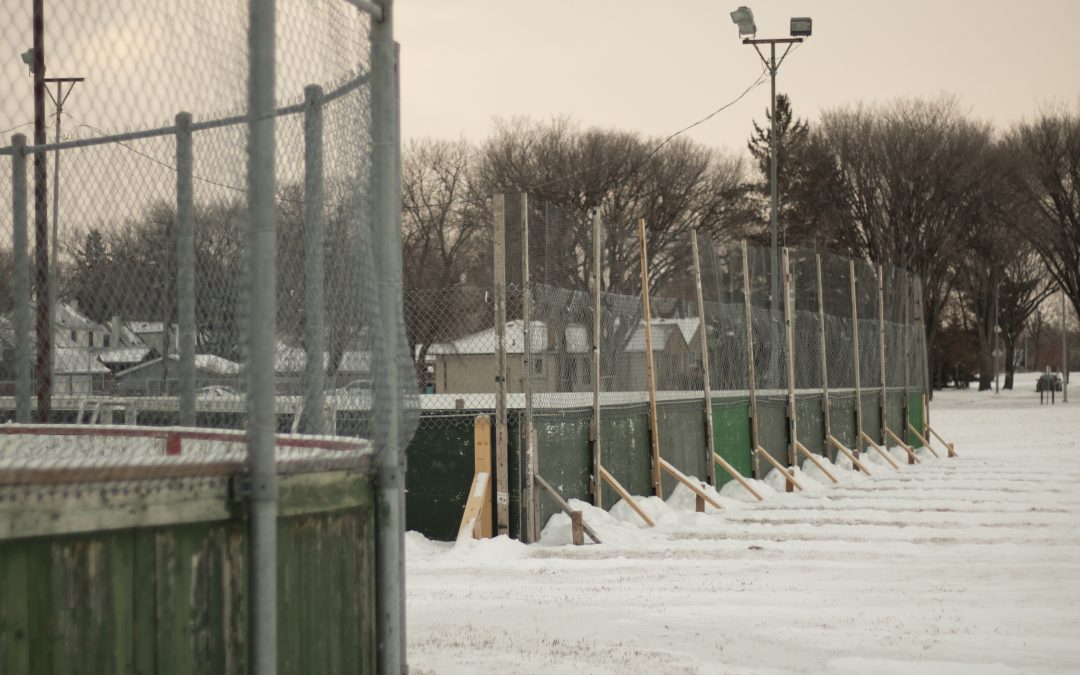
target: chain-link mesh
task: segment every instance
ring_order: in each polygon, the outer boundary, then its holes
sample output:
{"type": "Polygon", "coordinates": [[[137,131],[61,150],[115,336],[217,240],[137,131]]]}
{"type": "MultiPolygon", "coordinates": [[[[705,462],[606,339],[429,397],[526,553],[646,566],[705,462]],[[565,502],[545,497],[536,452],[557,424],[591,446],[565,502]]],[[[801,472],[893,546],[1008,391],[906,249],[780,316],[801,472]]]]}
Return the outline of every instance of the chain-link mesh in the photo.
{"type": "MultiPolygon", "coordinates": [[[[145,443],[132,453],[119,440],[113,453],[95,433],[95,424],[242,429],[249,425],[247,348],[249,224],[248,3],[195,0],[165,3],[125,2],[102,5],[63,1],[44,3],[44,136],[35,137],[35,51],[26,53],[26,65],[10,58],[0,70],[6,96],[0,104],[0,128],[5,129],[0,164],[0,258],[3,262],[0,392],[4,419],[77,425],[61,436],[36,427],[45,439],[37,445],[26,432],[13,435],[20,451],[1,455],[6,485],[24,484],[39,474],[18,472],[26,448],[64,447],[39,461],[56,463],[83,453],[97,468],[168,457],[162,443],[145,443]],[[26,180],[13,182],[16,167],[26,180]]],[[[375,438],[382,432],[372,401],[397,399],[404,402],[400,439],[407,439],[416,418],[417,399],[375,380],[376,362],[398,362],[410,381],[430,375],[401,354],[390,354],[378,327],[401,320],[379,314],[372,260],[372,118],[370,17],[343,0],[285,0],[277,3],[275,151],[276,213],[274,431],[375,438]]],[[[14,55],[31,46],[31,2],[9,8],[3,42],[14,55]]]]}

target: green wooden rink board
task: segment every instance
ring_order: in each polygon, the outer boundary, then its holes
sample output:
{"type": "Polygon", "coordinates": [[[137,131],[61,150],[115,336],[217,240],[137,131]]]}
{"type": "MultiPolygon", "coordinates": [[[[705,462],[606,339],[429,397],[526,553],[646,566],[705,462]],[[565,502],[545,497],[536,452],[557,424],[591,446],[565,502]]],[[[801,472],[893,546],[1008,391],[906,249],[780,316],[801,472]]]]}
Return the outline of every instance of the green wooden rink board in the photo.
{"type": "MultiPolygon", "coordinates": [[[[681,401],[666,401],[658,403],[657,410],[661,456],[685,475],[703,482],[707,482],[705,409],[704,399],[681,401]]],[[[667,499],[679,482],[667,472],[661,471],[663,497],[667,499]]]]}
{"type": "MultiPolygon", "coordinates": [[[[856,448],[856,429],[855,396],[853,392],[830,392],[829,397],[830,421],[830,428],[831,434],[848,448],[856,448]]],[[[838,451],[833,446],[830,450],[829,458],[835,462],[838,451]]]]}
{"type": "MultiPolygon", "coordinates": [[[[651,495],[651,452],[648,428],[648,405],[643,403],[602,409],[601,421],[602,465],[631,495],[651,495]]],[[[607,509],[621,498],[605,483],[602,495],[604,505],[607,509]]]]}
{"type": "MultiPolygon", "coordinates": [[[[924,421],[923,417],[922,398],[923,394],[921,390],[913,390],[909,392],[909,419],[910,424],[922,433],[924,421]]],[[[923,444],[909,429],[905,429],[907,436],[908,443],[914,447],[921,447],[923,444]]]]}
{"type": "MultiPolygon", "coordinates": [[[[813,453],[819,455],[825,455],[824,420],[822,413],[823,398],[822,394],[812,393],[797,394],[795,401],[797,420],[796,434],[800,442],[813,453]]],[[[805,460],[805,456],[799,453],[797,457],[800,467],[805,460]]]]}
{"type": "Polygon", "coordinates": [[[420,531],[427,537],[441,540],[452,540],[456,537],[475,469],[474,450],[474,419],[478,410],[451,417],[427,418],[414,435],[407,449],[406,496],[406,529],[420,531]]]}
{"type": "MultiPolygon", "coordinates": [[[[718,402],[714,399],[713,412],[714,450],[745,477],[752,477],[753,471],[749,409],[749,402],[745,400],[727,401],[718,402]]],[[[716,484],[717,489],[734,479],[723,469],[718,466],[716,470],[716,484]]]]}
{"type": "MultiPolygon", "coordinates": [[[[47,494],[30,509],[57,517],[34,520],[40,534],[0,540],[0,672],[35,675],[96,675],[104,673],[204,674],[247,674],[250,661],[248,627],[248,526],[240,505],[231,501],[225,480],[217,487],[140,489],[134,481],[102,501],[100,489],[77,494],[47,494]],[[137,526],[148,507],[169,498],[170,511],[180,523],[137,526]],[[96,509],[99,530],[80,531],[64,514],[96,509]],[[184,499],[193,493],[201,515],[211,494],[220,518],[200,523],[184,499]]],[[[344,472],[312,482],[313,474],[282,476],[278,544],[278,673],[376,673],[375,545],[371,487],[367,477],[344,472]]]]}
{"type": "Polygon", "coordinates": [[[862,395],[862,410],[863,432],[876,442],[880,442],[881,434],[881,425],[879,401],[880,401],[880,390],[875,390],[869,391],[863,390],[862,395]]]}
{"type": "MultiPolygon", "coordinates": [[[[783,466],[788,466],[788,444],[787,399],[782,396],[771,396],[767,397],[759,397],[757,403],[759,444],[778,462],[783,466]]],[[[759,462],[759,467],[761,474],[758,478],[764,478],[774,467],[762,458],[759,462]]]]}

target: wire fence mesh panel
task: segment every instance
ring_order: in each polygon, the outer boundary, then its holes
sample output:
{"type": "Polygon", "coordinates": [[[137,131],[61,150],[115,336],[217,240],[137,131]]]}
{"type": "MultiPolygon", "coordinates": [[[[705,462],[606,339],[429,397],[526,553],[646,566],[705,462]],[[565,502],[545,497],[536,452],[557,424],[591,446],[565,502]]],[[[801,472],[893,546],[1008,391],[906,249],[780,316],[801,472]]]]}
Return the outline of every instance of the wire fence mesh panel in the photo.
{"type": "MultiPolygon", "coordinates": [[[[252,598],[268,596],[271,608],[245,614],[260,630],[226,649],[237,668],[277,660],[320,672],[374,671],[373,632],[316,665],[275,650],[267,617],[284,616],[283,630],[295,631],[304,592],[285,583],[277,610],[273,610],[276,550],[271,531],[277,514],[319,513],[293,499],[315,473],[353,471],[360,485],[341,475],[328,479],[327,490],[348,489],[340,522],[330,515],[303,533],[283,528],[282,550],[305,555],[300,539],[336,528],[362,545],[344,567],[367,575],[360,598],[324,597],[327,632],[343,625],[375,630],[372,447],[403,449],[417,423],[420,391],[436,378],[427,356],[433,346],[491,327],[489,321],[438,334],[407,342],[401,302],[395,63],[390,28],[346,0],[280,0],[272,4],[197,1],[94,3],[62,1],[11,6],[0,40],[13,55],[32,49],[0,69],[4,98],[0,103],[0,211],[1,312],[0,393],[4,418],[35,425],[5,426],[0,434],[0,504],[43,490],[60,496],[64,512],[76,513],[100,494],[142,494],[167,504],[187,490],[209,490],[200,498],[231,519],[230,498],[249,506],[252,522],[270,522],[251,537],[252,598]]],[[[487,290],[459,292],[452,305],[486,307],[487,290]]],[[[0,537],[47,535],[43,520],[29,519],[28,531],[3,530],[0,537]]],[[[56,534],[72,534],[91,526],[70,517],[56,534]]],[[[169,525],[129,518],[124,528],[169,525]]],[[[229,597],[222,589],[206,589],[206,597],[229,597]]],[[[244,545],[229,550],[214,555],[242,556],[244,545]]],[[[397,451],[380,454],[381,461],[397,461],[397,451]]]]}

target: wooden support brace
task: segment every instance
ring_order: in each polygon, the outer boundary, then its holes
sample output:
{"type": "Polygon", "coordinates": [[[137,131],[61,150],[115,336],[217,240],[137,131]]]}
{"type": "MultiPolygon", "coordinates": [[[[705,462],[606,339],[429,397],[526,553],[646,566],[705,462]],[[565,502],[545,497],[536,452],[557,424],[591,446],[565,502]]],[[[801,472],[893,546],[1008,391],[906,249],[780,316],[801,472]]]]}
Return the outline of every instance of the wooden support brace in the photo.
{"type": "Polygon", "coordinates": [[[906,443],[887,427],[885,427],[885,432],[886,436],[892,438],[894,442],[898,443],[907,453],[909,458],[909,464],[921,463],[913,448],[906,443]]]}
{"type": "MultiPolygon", "coordinates": [[[[580,511],[573,510],[568,504],[550,484],[537,473],[533,475],[535,483],[544,489],[567,515],[573,519],[576,512],[580,518],[580,511]]],[[[594,531],[586,524],[582,520],[581,525],[581,529],[597,544],[601,543],[594,531]]]]}
{"type": "Polygon", "coordinates": [[[634,512],[638,514],[647,525],[653,527],[654,523],[649,517],[638,505],[629,493],[602,465],[600,468],[600,475],[603,481],[607,482],[612,489],[623,499],[634,512]]]}
{"type": "Polygon", "coordinates": [[[776,460],[763,448],[758,446],[755,451],[774,467],[778,471],[784,476],[788,484],[802,491],[805,489],[797,482],[792,474],[776,460]]]}
{"type": "Polygon", "coordinates": [[[834,483],[839,483],[839,481],[809,449],[799,441],[795,440],[795,446],[797,451],[802,454],[808,459],[834,483]]]}
{"type": "Polygon", "coordinates": [[[491,491],[490,473],[482,472],[475,474],[470,488],[461,522],[459,526],[458,538],[469,537],[478,539],[491,536],[490,523],[487,524],[486,535],[482,515],[485,505],[489,503],[491,491]]]}
{"type": "Polygon", "coordinates": [[[909,429],[923,445],[923,447],[927,448],[936,458],[940,458],[940,456],[932,447],[925,437],[909,422],[908,425],[909,429]]]}
{"type": "Polygon", "coordinates": [[[722,510],[722,505],[710,497],[699,485],[695,485],[695,482],[681,472],[666,460],[661,457],[660,462],[661,468],[666,471],[677,480],[685,485],[697,496],[717,509],[722,510]]]}
{"type": "Polygon", "coordinates": [[[895,469],[899,470],[900,466],[889,454],[886,450],[879,445],[870,437],[864,432],[860,432],[861,437],[866,443],[872,447],[895,469]]]}
{"type": "Polygon", "coordinates": [[[764,501],[764,499],[740,473],[729,463],[717,453],[713,452],[713,457],[715,461],[719,465],[746,490],[760,501],[764,501]]]}
{"type": "Polygon", "coordinates": [[[855,456],[851,450],[837,440],[834,436],[831,435],[827,438],[830,444],[846,456],[852,462],[855,467],[863,473],[868,476],[872,475],[862,462],[855,456]]]}
{"type": "Polygon", "coordinates": [[[570,513],[572,533],[572,543],[576,546],[584,545],[584,538],[583,529],[584,525],[581,511],[574,511],[570,513]]]}
{"type": "Polygon", "coordinates": [[[957,457],[954,444],[947,441],[931,427],[927,425],[927,429],[930,435],[936,438],[945,445],[948,451],[948,457],[951,458],[957,457]]]}

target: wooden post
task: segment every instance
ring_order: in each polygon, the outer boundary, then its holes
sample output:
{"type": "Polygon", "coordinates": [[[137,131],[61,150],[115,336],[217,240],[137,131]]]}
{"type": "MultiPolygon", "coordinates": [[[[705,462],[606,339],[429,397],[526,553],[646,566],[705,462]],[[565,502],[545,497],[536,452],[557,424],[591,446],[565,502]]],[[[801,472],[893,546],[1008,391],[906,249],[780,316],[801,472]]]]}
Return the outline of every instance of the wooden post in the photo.
{"type": "Polygon", "coordinates": [[[887,426],[887,397],[885,331],[884,296],[884,289],[883,266],[879,264],[877,268],[879,335],[879,370],[880,392],[879,412],[880,416],[880,442],[885,445],[886,439],[885,430],[887,426]]]}
{"type": "Polygon", "coordinates": [[[499,194],[493,198],[493,259],[496,351],[495,395],[496,425],[495,429],[496,447],[496,461],[495,482],[497,531],[499,535],[509,535],[509,500],[508,437],[506,402],[507,394],[507,374],[505,337],[506,315],[505,215],[505,195],[499,194]]]}
{"type": "MultiPolygon", "coordinates": [[[[797,439],[797,420],[795,390],[796,386],[794,343],[792,280],[789,252],[788,247],[783,247],[781,259],[783,267],[782,272],[784,299],[783,303],[786,349],[787,393],[788,443],[788,458],[789,466],[793,469],[798,468],[796,449],[797,439]]],[[[793,490],[793,486],[789,484],[786,488],[789,492],[793,490]]]]}
{"type": "Polygon", "coordinates": [[[922,298],[923,291],[921,279],[916,276],[914,280],[915,286],[915,305],[916,319],[920,329],[919,338],[922,349],[922,363],[924,395],[924,426],[929,426],[929,408],[927,403],[932,392],[933,385],[930,376],[928,364],[928,357],[926,339],[926,329],[922,298]]]}
{"type": "Polygon", "coordinates": [[[594,214],[592,228],[593,257],[592,272],[593,294],[593,307],[592,364],[593,412],[590,430],[593,462],[591,486],[593,491],[593,504],[602,509],[602,448],[600,434],[601,404],[600,400],[601,346],[601,297],[602,279],[601,256],[601,221],[598,209],[594,214]]]}
{"type": "Polygon", "coordinates": [[[816,256],[816,275],[820,342],[819,349],[823,399],[822,404],[824,435],[824,447],[828,456],[828,445],[827,440],[831,433],[827,359],[826,336],[827,336],[825,318],[821,256],[819,252],[816,256]]]}
{"type": "Polygon", "coordinates": [[[717,453],[714,452],[713,460],[718,464],[745,489],[760,501],[765,500],[740,473],[729,463],[717,453]]]}
{"type": "Polygon", "coordinates": [[[532,391],[531,299],[529,261],[529,209],[527,192],[520,195],[520,217],[521,239],[523,359],[522,363],[524,399],[524,435],[526,475],[526,531],[528,544],[535,541],[539,538],[540,522],[540,501],[533,476],[537,476],[539,462],[537,457],[536,438],[533,422],[532,391]]]}
{"type": "Polygon", "coordinates": [[[571,521],[572,539],[573,545],[578,546],[584,545],[584,538],[582,514],[580,511],[572,511],[570,514],[571,521]]]}
{"type": "Polygon", "coordinates": [[[857,298],[857,272],[855,262],[852,258],[849,263],[852,317],[855,390],[855,414],[856,418],[855,445],[852,449],[857,457],[863,446],[862,437],[862,410],[860,365],[861,357],[860,351],[857,298]]]}
{"type": "Polygon", "coordinates": [[[748,385],[750,401],[750,420],[751,446],[753,461],[753,477],[758,480],[762,477],[758,455],[754,450],[759,446],[757,405],[756,394],[756,378],[753,343],[752,312],[749,278],[749,268],[747,242],[743,239],[741,246],[743,277],[743,289],[748,371],[748,385]]]}
{"type": "Polygon", "coordinates": [[[903,374],[903,404],[902,408],[905,436],[907,437],[906,429],[910,419],[910,360],[911,356],[910,341],[911,319],[911,287],[909,273],[905,270],[902,277],[903,283],[903,295],[904,309],[902,335],[903,345],[903,359],[904,363],[903,374]]]}
{"type": "Polygon", "coordinates": [[[711,485],[716,485],[715,467],[712,457],[714,453],[714,431],[712,413],[712,402],[708,337],[705,320],[705,311],[703,299],[702,282],[698,242],[696,230],[691,230],[691,236],[696,302],[699,321],[699,328],[703,386],[706,447],[707,482],[711,485]]]}
{"type": "Polygon", "coordinates": [[[648,526],[653,527],[654,523],[651,519],[640,507],[629,493],[602,465],[599,470],[601,478],[609,484],[612,488],[642,519],[648,526]]]}
{"type": "Polygon", "coordinates": [[[649,428],[652,459],[652,479],[653,491],[656,496],[662,497],[661,457],[659,439],[658,421],[652,336],[651,329],[651,314],[649,300],[648,263],[645,220],[640,218],[639,223],[640,255],[642,294],[642,304],[646,349],[646,364],[649,402],[649,428]]]}

